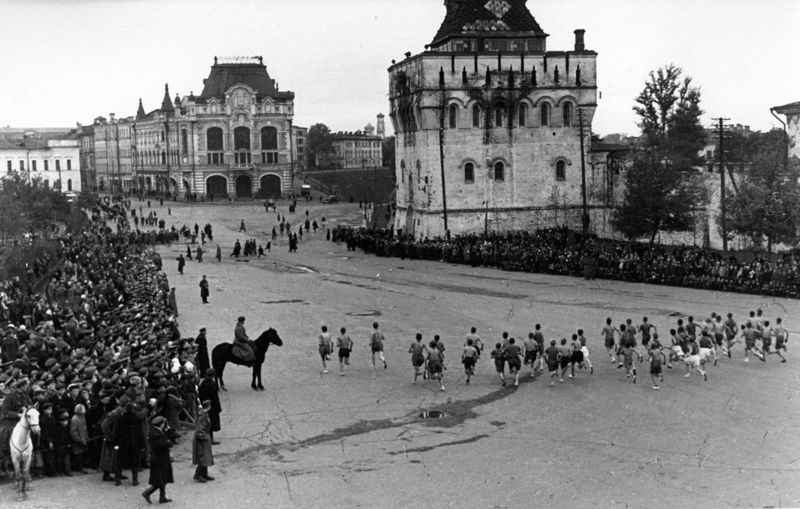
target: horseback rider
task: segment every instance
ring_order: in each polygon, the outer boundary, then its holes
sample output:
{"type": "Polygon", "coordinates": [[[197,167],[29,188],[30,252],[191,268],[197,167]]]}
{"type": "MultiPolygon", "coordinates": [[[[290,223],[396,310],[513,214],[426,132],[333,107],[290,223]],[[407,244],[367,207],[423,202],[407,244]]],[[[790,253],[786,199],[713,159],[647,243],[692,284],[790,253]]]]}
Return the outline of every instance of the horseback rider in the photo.
{"type": "Polygon", "coordinates": [[[245,316],[239,316],[234,331],[234,338],[232,352],[233,356],[239,360],[243,364],[247,366],[251,366],[255,364],[255,353],[250,340],[246,333],[244,325],[245,320],[245,316]]]}
{"type": "Polygon", "coordinates": [[[19,379],[11,385],[11,391],[4,397],[0,406],[0,459],[10,456],[9,443],[12,431],[20,419],[23,408],[28,407],[31,403],[27,393],[29,381],[27,376],[19,379]]]}

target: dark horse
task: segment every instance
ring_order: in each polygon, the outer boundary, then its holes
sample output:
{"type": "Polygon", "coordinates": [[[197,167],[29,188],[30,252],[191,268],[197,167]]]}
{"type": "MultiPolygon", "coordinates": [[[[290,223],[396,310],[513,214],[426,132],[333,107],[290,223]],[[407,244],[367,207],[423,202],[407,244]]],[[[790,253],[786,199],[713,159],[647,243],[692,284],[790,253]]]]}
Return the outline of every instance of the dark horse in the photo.
{"type": "MultiPolygon", "coordinates": [[[[273,344],[280,347],[283,343],[277,332],[273,328],[269,328],[260,335],[254,342],[255,362],[252,366],[252,378],[251,387],[255,390],[264,390],[261,377],[261,367],[265,360],[265,356],[270,345],[273,344]]],[[[223,379],[223,373],[227,363],[231,363],[241,365],[248,365],[233,357],[232,353],[233,343],[223,343],[213,347],[211,358],[212,366],[216,372],[215,379],[220,388],[224,391],[226,390],[223,379]]]]}

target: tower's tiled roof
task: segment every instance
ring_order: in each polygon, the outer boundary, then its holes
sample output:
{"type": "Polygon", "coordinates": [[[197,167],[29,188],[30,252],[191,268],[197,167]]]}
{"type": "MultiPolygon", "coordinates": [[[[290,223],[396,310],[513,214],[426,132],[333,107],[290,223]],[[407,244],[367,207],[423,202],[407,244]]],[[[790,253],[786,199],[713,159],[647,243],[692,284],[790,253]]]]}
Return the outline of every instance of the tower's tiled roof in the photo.
{"type": "Polygon", "coordinates": [[[800,112],[800,101],[778,106],[772,108],[779,113],[785,114],[788,113],[796,113],[800,112]]]}
{"type": "Polygon", "coordinates": [[[204,87],[200,97],[201,102],[214,97],[224,101],[225,93],[234,84],[245,84],[256,91],[257,99],[260,100],[265,97],[282,98],[293,96],[288,92],[278,92],[274,80],[270,78],[266,68],[263,64],[253,63],[216,63],[211,67],[211,71],[204,83],[204,87]]]}
{"type": "Polygon", "coordinates": [[[447,14],[431,44],[435,44],[455,35],[462,35],[483,33],[524,32],[540,36],[546,35],[526,6],[524,0],[451,0],[447,3],[447,14]]]}

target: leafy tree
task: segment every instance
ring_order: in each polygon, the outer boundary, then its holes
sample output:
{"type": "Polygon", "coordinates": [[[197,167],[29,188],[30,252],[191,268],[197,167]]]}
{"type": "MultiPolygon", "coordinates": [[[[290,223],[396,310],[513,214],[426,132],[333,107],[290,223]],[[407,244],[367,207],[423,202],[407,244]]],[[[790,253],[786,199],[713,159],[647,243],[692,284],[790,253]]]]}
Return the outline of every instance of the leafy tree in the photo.
{"type": "Polygon", "coordinates": [[[704,147],[706,135],[700,120],[700,90],[693,86],[691,77],[682,77],[682,69],[671,64],[650,73],[644,88],[635,100],[634,110],[640,119],[638,124],[642,131],[643,145],[640,152],[634,156],[633,164],[626,176],[626,189],[623,203],[617,210],[612,220],[616,228],[632,240],[647,235],[652,245],[659,230],[670,231],[684,231],[690,229],[694,223],[694,209],[707,199],[693,167],[700,163],[699,151],[704,147]]]}
{"type": "Polygon", "coordinates": [[[612,221],[617,229],[632,240],[647,236],[652,245],[659,230],[670,231],[685,231],[691,229],[695,220],[693,212],[695,204],[703,202],[706,198],[704,188],[696,182],[698,175],[679,170],[666,163],[656,152],[641,152],[635,156],[633,163],[626,176],[626,187],[623,205],[616,210],[612,221]]]}
{"type": "Polygon", "coordinates": [[[319,156],[333,152],[333,136],[330,130],[325,124],[318,123],[311,126],[308,131],[307,140],[307,146],[309,166],[317,168],[317,158],[319,156]]]}
{"type": "MultiPolygon", "coordinates": [[[[762,245],[764,239],[770,252],[774,242],[797,243],[800,224],[800,186],[797,181],[800,176],[800,161],[794,159],[790,161],[785,161],[786,141],[785,133],[779,130],[766,133],[754,133],[745,139],[732,138],[730,145],[730,150],[726,150],[726,159],[735,162],[741,161],[745,163],[738,179],[737,192],[732,193],[726,202],[726,225],[730,236],[737,234],[749,237],[755,245],[762,245]]],[[[716,219],[721,224],[721,212],[716,219]]]]}
{"type": "Polygon", "coordinates": [[[9,240],[18,237],[28,229],[28,223],[27,219],[24,215],[24,211],[20,201],[16,199],[9,193],[0,193],[0,223],[0,243],[5,243],[9,240]]]}

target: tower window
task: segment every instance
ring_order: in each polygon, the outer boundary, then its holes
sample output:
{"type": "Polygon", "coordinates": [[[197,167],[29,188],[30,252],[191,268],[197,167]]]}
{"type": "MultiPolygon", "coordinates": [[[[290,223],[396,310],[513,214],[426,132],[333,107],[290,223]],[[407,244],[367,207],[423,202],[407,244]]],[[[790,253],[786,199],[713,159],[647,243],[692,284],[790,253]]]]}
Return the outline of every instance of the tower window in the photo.
{"type": "Polygon", "coordinates": [[[464,177],[465,183],[473,183],[474,181],[474,164],[470,162],[469,162],[465,164],[464,169],[464,177]]]}
{"type": "Polygon", "coordinates": [[[548,104],[545,103],[540,106],[540,125],[544,127],[549,125],[550,112],[550,108],[548,104]]]}
{"type": "Polygon", "coordinates": [[[449,128],[453,129],[457,128],[458,105],[452,103],[449,107],[449,128]]]}
{"type": "Polygon", "coordinates": [[[502,105],[496,105],[494,109],[495,115],[495,127],[502,127],[503,125],[503,110],[502,105]]]}
{"type": "Polygon", "coordinates": [[[505,173],[504,169],[505,171],[504,164],[499,161],[494,164],[494,180],[497,181],[504,181],[505,173]]]}
{"type": "Polygon", "coordinates": [[[519,126],[526,126],[527,124],[527,104],[523,103],[522,102],[519,106],[518,113],[518,122],[519,126]]]}
{"type": "Polygon", "coordinates": [[[480,106],[476,105],[474,105],[472,109],[472,124],[473,128],[479,128],[480,126],[480,115],[481,111],[480,106]]]}
{"type": "Polygon", "coordinates": [[[565,102],[562,108],[563,122],[563,126],[568,127],[572,126],[573,108],[571,102],[565,102]]]}
{"type": "Polygon", "coordinates": [[[559,160],[556,164],[556,181],[566,181],[566,165],[563,160],[559,160]]]}

